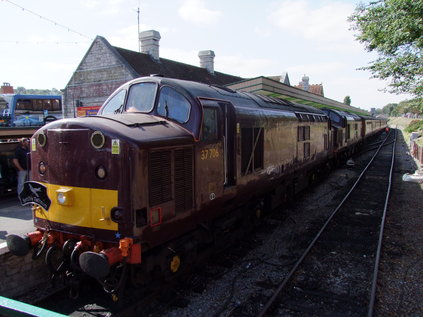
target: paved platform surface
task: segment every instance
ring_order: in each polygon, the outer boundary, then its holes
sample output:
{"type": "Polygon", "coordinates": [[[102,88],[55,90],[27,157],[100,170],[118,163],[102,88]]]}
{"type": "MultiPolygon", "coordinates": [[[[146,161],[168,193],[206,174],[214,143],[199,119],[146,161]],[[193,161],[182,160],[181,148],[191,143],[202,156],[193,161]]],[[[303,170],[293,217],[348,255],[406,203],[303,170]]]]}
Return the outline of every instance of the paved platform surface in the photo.
{"type": "Polygon", "coordinates": [[[24,234],[30,232],[34,230],[31,207],[29,206],[21,206],[17,196],[9,196],[0,198],[0,247],[6,240],[6,236],[9,234],[24,234]]]}

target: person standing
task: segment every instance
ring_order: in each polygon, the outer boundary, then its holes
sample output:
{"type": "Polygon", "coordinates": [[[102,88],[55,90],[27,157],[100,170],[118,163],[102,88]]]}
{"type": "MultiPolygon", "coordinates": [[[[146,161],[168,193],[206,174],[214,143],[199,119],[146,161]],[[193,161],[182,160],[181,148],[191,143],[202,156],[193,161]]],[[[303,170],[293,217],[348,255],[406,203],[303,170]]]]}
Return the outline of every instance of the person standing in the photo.
{"type": "Polygon", "coordinates": [[[17,181],[18,179],[17,189],[18,197],[19,195],[23,189],[24,182],[27,180],[28,174],[28,163],[27,158],[29,151],[29,140],[25,138],[19,140],[19,144],[15,151],[15,155],[12,161],[18,172],[17,173],[17,181]]]}

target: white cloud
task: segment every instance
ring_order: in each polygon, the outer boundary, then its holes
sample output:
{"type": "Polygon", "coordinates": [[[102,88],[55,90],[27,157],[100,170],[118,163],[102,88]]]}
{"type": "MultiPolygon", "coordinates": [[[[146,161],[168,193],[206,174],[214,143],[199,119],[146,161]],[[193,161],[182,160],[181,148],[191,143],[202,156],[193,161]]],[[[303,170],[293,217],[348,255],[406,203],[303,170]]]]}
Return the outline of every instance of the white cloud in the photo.
{"type": "Polygon", "coordinates": [[[223,56],[218,56],[216,53],[215,62],[215,70],[218,71],[238,76],[245,77],[255,77],[260,76],[273,70],[274,63],[271,59],[258,58],[254,58],[246,57],[241,55],[223,56]]]}
{"type": "Polygon", "coordinates": [[[317,7],[315,1],[307,0],[291,1],[283,0],[274,12],[270,14],[269,19],[270,23],[285,31],[292,33],[314,42],[318,43],[320,49],[324,48],[332,50],[357,50],[359,47],[354,40],[353,34],[349,29],[348,17],[354,10],[354,5],[338,2],[333,2],[325,3],[317,7]]]}
{"type": "Polygon", "coordinates": [[[84,7],[88,8],[91,10],[96,10],[96,13],[101,15],[112,16],[119,14],[121,11],[123,0],[110,0],[106,1],[92,0],[85,0],[80,2],[80,5],[84,7]]]}
{"type": "Polygon", "coordinates": [[[219,20],[222,15],[222,11],[213,10],[206,8],[204,0],[186,0],[178,11],[179,15],[185,20],[193,23],[200,24],[215,24],[219,20]]]}
{"type": "Polygon", "coordinates": [[[347,66],[340,62],[324,62],[320,63],[302,64],[290,66],[287,69],[288,73],[299,73],[311,75],[316,77],[321,77],[329,73],[342,72],[347,66]]]}

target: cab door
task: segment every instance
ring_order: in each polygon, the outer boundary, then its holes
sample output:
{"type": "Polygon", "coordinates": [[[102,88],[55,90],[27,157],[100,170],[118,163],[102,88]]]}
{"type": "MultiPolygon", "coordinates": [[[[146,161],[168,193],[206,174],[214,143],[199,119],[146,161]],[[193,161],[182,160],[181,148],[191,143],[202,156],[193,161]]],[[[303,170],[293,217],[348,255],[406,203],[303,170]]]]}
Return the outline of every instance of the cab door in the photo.
{"type": "Polygon", "coordinates": [[[234,163],[235,159],[234,150],[234,139],[235,133],[232,131],[233,127],[230,113],[232,113],[231,105],[227,103],[210,100],[201,100],[203,115],[200,140],[196,145],[196,182],[200,196],[201,204],[205,204],[212,201],[223,194],[225,187],[234,185],[235,180],[234,163]]]}

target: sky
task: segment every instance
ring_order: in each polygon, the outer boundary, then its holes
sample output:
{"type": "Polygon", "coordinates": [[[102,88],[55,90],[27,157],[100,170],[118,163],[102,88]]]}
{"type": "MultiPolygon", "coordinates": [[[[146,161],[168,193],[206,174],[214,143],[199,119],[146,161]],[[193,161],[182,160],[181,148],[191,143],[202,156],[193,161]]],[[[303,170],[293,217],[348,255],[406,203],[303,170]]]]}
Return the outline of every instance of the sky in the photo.
{"type": "Polygon", "coordinates": [[[28,89],[61,89],[65,87],[97,35],[104,36],[111,45],[138,51],[138,7],[139,9],[139,31],[154,30],[160,31],[160,57],[199,66],[198,52],[202,50],[213,50],[216,56],[214,62],[215,71],[247,78],[280,75],[287,71],[291,85],[297,85],[305,74],[310,78],[310,84],[323,84],[325,97],[342,102],[345,96],[350,96],[353,106],[368,110],[412,98],[408,95],[397,95],[383,92],[388,82],[372,78],[369,72],[357,69],[376,59],[378,55],[366,51],[363,45],[356,41],[347,19],[353,12],[359,1],[343,0],[137,0],[0,0],[0,83],[7,82],[15,87],[24,87],[28,89]]]}

